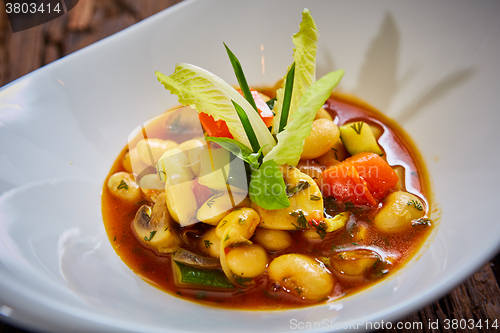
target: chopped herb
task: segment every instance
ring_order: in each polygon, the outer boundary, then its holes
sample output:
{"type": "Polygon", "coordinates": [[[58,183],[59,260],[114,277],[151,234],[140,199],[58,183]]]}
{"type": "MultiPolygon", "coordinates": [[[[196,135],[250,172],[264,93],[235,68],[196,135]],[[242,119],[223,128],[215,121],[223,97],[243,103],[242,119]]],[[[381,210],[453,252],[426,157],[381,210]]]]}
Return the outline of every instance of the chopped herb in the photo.
{"type": "Polygon", "coordinates": [[[326,235],[326,224],[324,221],[320,221],[319,223],[312,225],[315,227],[316,231],[322,240],[326,235]]]}
{"type": "Polygon", "coordinates": [[[224,192],[219,192],[221,193],[216,194],[209,198],[209,199],[206,203],[206,204],[209,208],[213,208],[212,207],[215,203],[215,199],[216,199],[222,196],[223,194],[224,196],[224,192]]]}
{"type": "Polygon", "coordinates": [[[229,234],[227,234],[224,239],[224,241],[225,243],[228,239],[229,241],[230,236],[229,238],[229,234]]]}
{"type": "Polygon", "coordinates": [[[314,195],[310,195],[310,200],[313,201],[317,201],[321,200],[321,196],[319,196],[312,194],[314,195]]]}
{"type": "Polygon", "coordinates": [[[238,223],[241,225],[245,224],[246,220],[246,218],[239,217],[241,218],[238,219],[238,223]]]}
{"type": "Polygon", "coordinates": [[[361,133],[361,131],[364,123],[360,121],[360,122],[353,123],[350,127],[353,128],[353,129],[359,136],[361,133]]]}
{"type": "Polygon", "coordinates": [[[205,248],[210,248],[210,247],[213,243],[209,240],[204,240],[204,244],[205,248]]]}
{"type": "Polygon", "coordinates": [[[149,238],[146,236],[144,236],[144,240],[147,241],[151,241],[152,239],[155,235],[157,231],[155,230],[154,230],[150,232],[149,238]]]}
{"type": "Polygon", "coordinates": [[[306,219],[302,210],[298,210],[291,212],[289,214],[297,218],[297,224],[292,223],[293,226],[298,230],[302,230],[307,229],[308,224],[307,219],[306,219]]]}
{"type": "Polygon", "coordinates": [[[333,152],[334,150],[334,155],[336,160],[339,160],[338,156],[338,152],[336,148],[332,148],[331,148],[333,152]]]}
{"type": "Polygon", "coordinates": [[[412,206],[418,210],[421,211],[423,210],[423,206],[422,205],[419,201],[415,200],[410,200],[407,204],[408,206],[412,206]]]}
{"type": "Polygon", "coordinates": [[[271,98],[273,99],[268,100],[266,103],[270,109],[271,110],[275,109],[274,108],[275,103],[277,99],[275,98],[271,98]]]}
{"type": "Polygon", "coordinates": [[[300,180],[296,186],[291,187],[287,187],[286,191],[288,196],[289,197],[290,197],[299,192],[306,189],[310,186],[309,182],[308,182],[304,180],[300,180]]]}
{"type": "Polygon", "coordinates": [[[352,242],[352,245],[356,245],[354,246],[360,245],[358,243],[354,242],[352,242]]]}
{"type": "Polygon", "coordinates": [[[169,228],[167,225],[164,229],[164,231],[167,231],[169,228]]]}
{"type": "Polygon", "coordinates": [[[426,226],[430,226],[432,221],[428,218],[420,218],[412,221],[412,226],[417,226],[421,225],[426,226]]]}
{"type": "Polygon", "coordinates": [[[300,287],[296,287],[295,290],[299,296],[300,295],[301,295],[303,291],[302,290],[300,287]]]}
{"type": "Polygon", "coordinates": [[[117,188],[118,190],[123,189],[128,190],[129,188],[128,184],[122,179],[120,183],[117,188]]]}
{"type": "Polygon", "coordinates": [[[113,239],[113,242],[116,242],[117,238],[116,239],[116,234],[113,239]]]}

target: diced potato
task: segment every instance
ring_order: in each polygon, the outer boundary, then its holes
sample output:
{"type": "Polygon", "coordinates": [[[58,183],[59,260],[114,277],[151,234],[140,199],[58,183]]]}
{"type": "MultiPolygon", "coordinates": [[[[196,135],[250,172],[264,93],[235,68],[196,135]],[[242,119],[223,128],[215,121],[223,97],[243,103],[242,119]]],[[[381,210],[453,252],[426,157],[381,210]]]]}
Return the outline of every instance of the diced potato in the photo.
{"type": "Polygon", "coordinates": [[[388,195],[382,207],[376,215],[374,219],[374,224],[376,228],[383,232],[392,233],[402,232],[411,228],[412,222],[414,220],[423,217],[425,214],[425,208],[423,203],[416,195],[401,191],[397,191],[388,195]]]}
{"type": "Polygon", "coordinates": [[[306,138],[304,143],[303,150],[301,155],[301,159],[312,159],[317,158],[329,151],[340,139],[338,126],[331,121],[327,119],[317,119],[313,121],[312,128],[310,134],[306,138]]]}
{"type": "Polygon", "coordinates": [[[362,121],[348,123],[340,127],[340,136],[345,147],[348,152],[352,155],[364,152],[371,152],[382,156],[383,152],[377,142],[374,134],[371,127],[366,123],[362,121]]]}
{"type": "Polygon", "coordinates": [[[326,119],[332,121],[333,121],[333,119],[330,113],[323,108],[320,108],[317,112],[315,119],[326,119]]]}

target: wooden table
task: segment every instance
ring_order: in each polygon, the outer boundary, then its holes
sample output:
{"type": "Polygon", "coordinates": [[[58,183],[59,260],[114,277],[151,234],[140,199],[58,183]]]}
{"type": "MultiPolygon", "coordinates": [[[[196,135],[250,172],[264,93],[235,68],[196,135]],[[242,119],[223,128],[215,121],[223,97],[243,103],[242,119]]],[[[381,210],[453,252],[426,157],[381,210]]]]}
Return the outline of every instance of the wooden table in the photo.
{"type": "MultiPolygon", "coordinates": [[[[80,0],[76,7],[67,14],[45,24],[20,32],[12,33],[3,10],[0,10],[0,87],[15,79],[55,60],[125,28],[157,12],[180,1],[178,0],[80,0]]],[[[498,282],[500,271],[500,255],[486,264],[462,284],[457,287],[447,295],[433,303],[401,320],[409,322],[421,322],[426,323],[431,320],[450,318],[467,319],[500,320],[500,290],[498,282]]],[[[9,326],[0,322],[0,332],[24,332],[9,326]]]]}

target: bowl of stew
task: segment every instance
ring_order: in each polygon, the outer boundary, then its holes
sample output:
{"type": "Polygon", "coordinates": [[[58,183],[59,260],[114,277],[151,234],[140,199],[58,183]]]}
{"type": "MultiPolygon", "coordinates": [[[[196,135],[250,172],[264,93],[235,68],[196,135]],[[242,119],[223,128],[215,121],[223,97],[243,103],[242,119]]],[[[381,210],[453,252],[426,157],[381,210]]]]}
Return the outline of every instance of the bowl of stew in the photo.
{"type": "Polygon", "coordinates": [[[500,119],[495,109],[498,71],[495,61],[500,52],[493,39],[500,28],[494,14],[499,5],[490,1],[476,7],[465,3],[413,4],[309,3],[281,1],[246,4],[193,1],[178,5],[135,26],[12,83],[0,91],[1,142],[3,159],[0,183],[0,307],[3,318],[34,328],[56,331],[219,331],[291,330],[324,331],[368,328],[379,320],[394,320],[444,294],[497,251],[499,228],[495,220],[499,136],[496,125],[500,119]],[[478,23],[465,34],[456,35],[465,19],[478,23]]]}

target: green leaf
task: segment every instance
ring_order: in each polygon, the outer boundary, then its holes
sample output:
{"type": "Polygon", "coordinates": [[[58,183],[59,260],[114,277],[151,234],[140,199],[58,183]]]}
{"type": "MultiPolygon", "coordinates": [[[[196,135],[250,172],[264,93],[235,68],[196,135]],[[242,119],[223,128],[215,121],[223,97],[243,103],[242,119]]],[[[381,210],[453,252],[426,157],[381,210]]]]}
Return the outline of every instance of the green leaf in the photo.
{"type": "Polygon", "coordinates": [[[172,93],[177,95],[180,103],[189,106],[196,108],[199,112],[203,112],[213,116],[215,120],[224,120],[234,138],[246,146],[251,148],[251,145],[238,115],[231,101],[234,100],[245,112],[264,154],[266,154],[276,144],[274,139],[263,121],[246,99],[227,83],[217,76],[199,67],[189,64],[181,63],[176,65],[174,73],[168,76],[158,72],[155,73],[160,83],[172,93]]]}
{"type": "Polygon", "coordinates": [[[270,160],[262,164],[259,169],[253,170],[249,186],[249,195],[251,200],[259,206],[265,209],[272,210],[285,208],[290,206],[282,173],[276,161],[270,160]]]}
{"type": "MultiPolygon", "coordinates": [[[[293,55],[295,70],[293,82],[293,89],[288,118],[288,123],[294,118],[302,96],[306,90],[315,80],[317,43],[318,37],[318,30],[309,10],[305,8],[302,13],[302,20],[299,26],[299,31],[291,38],[295,47],[293,55]]],[[[273,128],[275,133],[278,133],[279,125],[281,121],[281,112],[284,101],[284,88],[277,89],[277,98],[273,128]]],[[[283,84],[286,88],[286,77],[283,84]]]]}
{"type": "Polygon", "coordinates": [[[253,153],[250,149],[239,142],[233,139],[221,137],[204,137],[208,141],[214,142],[216,143],[250,165],[252,169],[258,169],[260,164],[259,159],[261,152],[253,153]]]}
{"type": "Polygon", "coordinates": [[[289,120],[285,130],[277,134],[278,143],[264,158],[264,162],[274,160],[278,165],[286,164],[296,166],[302,153],[305,138],[309,135],[317,110],[322,107],[331,94],[332,91],[340,81],[344,73],[343,69],[327,74],[310,86],[302,97],[294,118],[289,120]]]}
{"type": "Polygon", "coordinates": [[[250,103],[257,113],[260,115],[254,99],[251,93],[240,63],[238,59],[225,43],[223,43],[226,49],[229,58],[238,81],[240,88],[242,91],[246,100],[250,103]]]}
{"type": "Polygon", "coordinates": [[[293,63],[290,69],[287,74],[285,82],[285,87],[283,103],[280,119],[279,132],[283,131],[286,125],[288,120],[289,112],[291,101],[293,89],[293,85],[295,70],[295,63],[293,63]]]}
{"type": "Polygon", "coordinates": [[[253,150],[255,152],[259,151],[261,148],[259,144],[256,136],[251,125],[247,115],[240,105],[238,105],[235,101],[231,100],[232,103],[244,128],[245,132],[253,150]]]}

